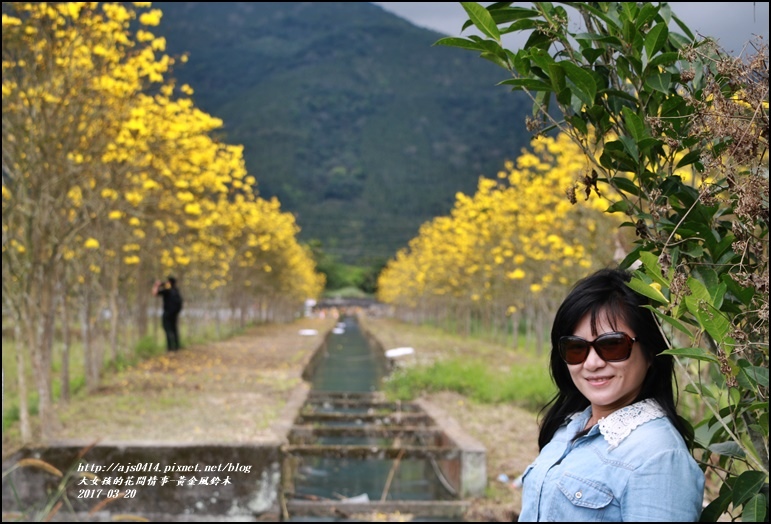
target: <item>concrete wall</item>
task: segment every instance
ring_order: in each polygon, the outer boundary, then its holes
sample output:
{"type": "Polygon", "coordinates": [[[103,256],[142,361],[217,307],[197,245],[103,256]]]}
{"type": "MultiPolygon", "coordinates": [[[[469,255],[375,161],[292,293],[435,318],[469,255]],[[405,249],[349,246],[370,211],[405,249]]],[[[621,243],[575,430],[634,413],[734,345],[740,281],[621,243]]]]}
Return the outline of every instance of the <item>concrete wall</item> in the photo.
{"type": "MultiPolygon", "coordinates": [[[[45,449],[24,449],[3,462],[4,471],[21,460],[30,464],[16,469],[2,479],[3,512],[28,510],[54,498],[61,484],[66,485],[66,495],[75,513],[88,512],[107,499],[112,489],[118,489],[131,497],[115,500],[103,507],[105,511],[157,519],[164,515],[173,516],[174,520],[207,520],[213,516],[231,520],[279,520],[278,491],[280,484],[280,446],[278,442],[257,445],[209,444],[185,444],[160,446],[154,442],[88,446],[81,443],[66,442],[56,443],[45,449]],[[38,459],[55,467],[63,473],[67,482],[35,466],[35,462],[23,459],[38,459]],[[173,471],[198,467],[198,471],[173,471]],[[207,485],[199,485],[201,478],[207,478],[207,485]],[[214,477],[219,478],[218,484],[212,485],[214,477]],[[122,485],[114,485],[120,477],[122,485]]],[[[72,513],[64,506],[62,513],[72,513]]]]}
{"type": "Polygon", "coordinates": [[[455,419],[451,417],[439,407],[424,399],[417,399],[416,404],[432,418],[443,433],[443,441],[441,445],[458,447],[460,451],[460,461],[438,461],[444,475],[457,491],[460,498],[483,496],[487,485],[486,450],[480,442],[466,433],[455,419]]]}

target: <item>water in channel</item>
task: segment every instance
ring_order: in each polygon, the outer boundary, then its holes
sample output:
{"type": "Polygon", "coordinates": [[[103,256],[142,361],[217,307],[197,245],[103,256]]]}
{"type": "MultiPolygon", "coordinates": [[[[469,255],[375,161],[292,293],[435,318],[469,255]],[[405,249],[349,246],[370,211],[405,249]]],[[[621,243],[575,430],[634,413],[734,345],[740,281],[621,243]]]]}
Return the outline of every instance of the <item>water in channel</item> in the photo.
{"type": "MultiPolygon", "coordinates": [[[[438,467],[432,459],[417,459],[405,460],[305,457],[298,466],[295,481],[295,495],[302,498],[339,500],[345,498],[374,501],[403,501],[452,500],[456,498],[441,477],[438,467]]],[[[372,347],[361,331],[356,317],[342,317],[335,332],[329,336],[325,356],[314,372],[311,382],[314,392],[351,392],[362,393],[379,391],[388,371],[388,365],[381,349],[372,347]]],[[[322,445],[369,445],[389,448],[394,445],[394,438],[337,436],[317,438],[316,443],[322,445]]],[[[315,413],[333,412],[340,413],[368,413],[366,408],[340,408],[329,404],[317,406],[315,413]]],[[[416,446],[421,444],[402,437],[397,445],[416,446]]],[[[421,434],[416,434],[412,439],[422,439],[421,434]]],[[[345,423],[329,423],[342,427],[345,423]]]]}

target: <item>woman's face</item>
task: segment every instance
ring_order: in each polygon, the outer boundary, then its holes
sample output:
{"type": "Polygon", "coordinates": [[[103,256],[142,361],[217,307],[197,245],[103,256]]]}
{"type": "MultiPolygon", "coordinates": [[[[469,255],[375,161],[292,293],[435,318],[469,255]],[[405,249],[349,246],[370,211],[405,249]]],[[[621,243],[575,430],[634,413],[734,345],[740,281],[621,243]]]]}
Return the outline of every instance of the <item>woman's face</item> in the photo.
{"type": "MultiPolygon", "coordinates": [[[[576,388],[591,402],[593,419],[596,420],[632,403],[641,391],[644,379],[650,366],[639,342],[635,342],[629,359],[618,362],[607,362],[600,358],[593,346],[583,363],[574,365],[566,364],[576,388]]],[[[600,313],[597,319],[597,333],[592,333],[591,324],[591,315],[587,314],[577,325],[573,334],[588,341],[593,341],[602,334],[617,331],[624,332],[633,338],[637,336],[626,323],[619,319],[613,328],[607,318],[607,314],[600,313]]]]}

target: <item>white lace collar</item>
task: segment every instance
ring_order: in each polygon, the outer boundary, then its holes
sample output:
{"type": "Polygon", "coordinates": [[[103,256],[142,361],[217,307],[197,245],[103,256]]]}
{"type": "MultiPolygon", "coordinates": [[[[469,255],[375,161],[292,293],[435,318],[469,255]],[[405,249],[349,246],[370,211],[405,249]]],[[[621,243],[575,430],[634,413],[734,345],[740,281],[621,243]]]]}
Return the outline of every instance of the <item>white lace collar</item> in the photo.
{"type": "MultiPolygon", "coordinates": [[[[639,426],[649,421],[667,416],[656,400],[649,398],[617,410],[606,417],[600,418],[598,422],[599,431],[610,445],[610,449],[615,448],[639,426]]],[[[591,407],[587,407],[585,411],[575,413],[569,416],[568,420],[573,421],[579,419],[584,415],[588,418],[591,407]]]]}
{"type": "Polygon", "coordinates": [[[667,416],[656,400],[648,398],[620,409],[612,413],[606,417],[600,418],[598,422],[600,432],[609,444],[611,449],[616,447],[638,427],[647,422],[656,419],[667,416]]]}

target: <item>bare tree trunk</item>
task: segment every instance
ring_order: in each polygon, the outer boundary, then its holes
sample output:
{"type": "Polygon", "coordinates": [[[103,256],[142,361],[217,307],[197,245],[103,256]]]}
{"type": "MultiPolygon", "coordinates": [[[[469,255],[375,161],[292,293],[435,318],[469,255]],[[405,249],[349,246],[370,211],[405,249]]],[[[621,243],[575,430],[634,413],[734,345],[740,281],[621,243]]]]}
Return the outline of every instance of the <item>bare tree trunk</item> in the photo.
{"type": "Polygon", "coordinates": [[[21,438],[23,444],[31,442],[32,438],[29,414],[28,393],[25,358],[24,354],[27,348],[22,345],[21,327],[18,317],[14,325],[14,335],[16,351],[16,359],[18,382],[19,414],[21,438]]]}
{"type": "MultiPolygon", "coordinates": [[[[138,339],[144,338],[148,333],[149,321],[148,310],[150,306],[150,299],[154,298],[150,292],[141,288],[142,283],[141,274],[145,274],[145,272],[141,272],[137,277],[137,282],[136,305],[137,331],[138,339]]],[[[153,331],[153,336],[155,335],[155,331],[153,331]]]]}
{"type": "Polygon", "coordinates": [[[240,328],[243,329],[246,327],[247,321],[247,302],[246,298],[243,294],[239,299],[240,307],[240,328]]]}
{"type": "Polygon", "coordinates": [[[535,329],[536,345],[536,351],[539,356],[543,354],[544,348],[545,324],[546,321],[545,316],[544,308],[543,304],[536,307],[535,329]]]}
{"type": "Polygon", "coordinates": [[[98,374],[94,373],[95,361],[96,360],[93,349],[91,318],[91,291],[87,287],[84,291],[81,312],[81,330],[84,353],[84,366],[87,390],[90,392],[94,391],[98,386],[98,374]]]}
{"type": "Polygon", "coordinates": [[[221,339],[221,311],[222,309],[219,303],[219,301],[217,301],[215,312],[215,319],[216,333],[217,339],[221,339]]]}
{"type": "Polygon", "coordinates": [[[511,313],[510,321],[511,325],[512,337],[512,349],[518,349],[519,345],[519,335],[520,317],[519,313],[511,313]]]}
{"type": "Polygon", "coordinates": [[[33,293],[28,297],[24,315],[25,330],[31,350],[34,378],[38,395],[38,417],[40,424],[40,437],[44,442],[49,440],[52,435],[54,418],[53,407],[51,372],[53,329],[53,283],[52,273],[41,269],[37,275],[33,276],[34,281],[32,288],[33,293]],[[36,306],[35,301],[39,301],[36,306]]]}
{"type": "Polygon", "coordinates": [[[522,317],[524,338],[525,344],[528,349],[531,345],[532,339],[532,311],[528,308],[524,313],[523,317],[522,317]]]}
{"type": "Polygon", "coordinates": [[[113,361],[117,360],[119,352],[118,341],[119,312],[118,297],[119,271],[114,270],[112,276],[109,297],[110,325],[109,338],[109,342],[111,350],[111,356],[113,361]]]}
{"type": "Polygon", "coordinates": [[[465,337],[469,337],[471,333],[472,321],[472,314],[471,307],[467,305],[466,309],[465,322],[465,337]]]}
{"type": "Polygon", "coordinates": [[[67,296],[63,293],[60,300],[61,308],[63,347],[61,358],[62,359],[60,372],[61,390],[61,399],[66,402],[70,400],[70,365],[71,339],[69,315],[69,308],[67,296]]]}

